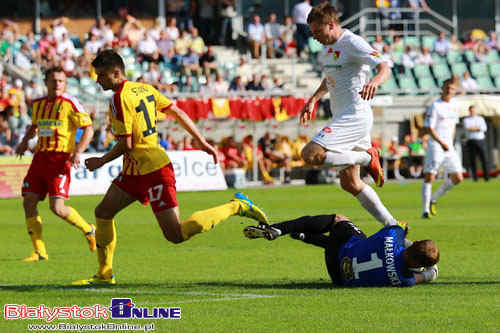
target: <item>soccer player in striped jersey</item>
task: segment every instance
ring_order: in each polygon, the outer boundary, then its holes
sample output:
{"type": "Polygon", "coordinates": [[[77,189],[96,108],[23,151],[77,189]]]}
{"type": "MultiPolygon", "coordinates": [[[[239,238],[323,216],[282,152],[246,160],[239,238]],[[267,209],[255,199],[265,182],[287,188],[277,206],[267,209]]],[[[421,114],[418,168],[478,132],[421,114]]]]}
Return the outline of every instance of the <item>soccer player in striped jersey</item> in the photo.
{"type": "Polygon", "coordinates": [[[194,235],[211,229],[229,217],[235,215],[250,217],[262,223],[268,223],[265,214],[244,195],[238,193],[229,203],[201,211],[197,211],[181,223],[179,216],[179,210],[176,197],[175,177],[173,167],[167,154],[159,145],[156,124],[158,113],[164,113],[174,118],[199,144],[200,149],[211,155],[217,164],[217,150],[208,143],[185,112],[180,109],[150,85],[126,80],[124,62],[120,55],[112,50],[105,50],[98,54],[92,63],[97,75],[97,82],[106,90],[114,90],[109,111],[112,131],[117,139],[117,144],[107,153],[101,157],[90,158],[85,161],[86,167],[92,171],[123,155],[123,168],[119,176],[114,180],[103,199],[95,210],[97,229],[96,233],[98,261],[99,265],[97,274],[89,279],[74,281],[75,285],[107,285],[116,283],[112,270],[113,256],[116,245],[116,236],[114,216],[133,202],[138,200],[145,205],[149,202],[165,238],[172,243],[180,243],[187,240],[194,235]]]}
{"type": "Polygon", "coordinates": [[[91,252],[96,250],[94,226],[86,222],[74,208],[65,205],[69,192],[71,177],[71,166],[77,167],[80,163],[81,153],[85,151],[93,136],[92,121],[77,98],[66,93],[66,75],[61,67],[52,67],[45,72],[45,83],[48,91],[47,95],[33,101],[32,124],[16,150],[17,155],[23,155],[28,148],[28,141],[38,135],[38,139],[32,163],[22,185],[23,205],[26,219],[27,229],[33,244],[34,252],[23,261],[34,262],[48,259],[48,254],[42,236],[42,220],[37,209],[38,203],[44,200],[48,193],[50,208],[56,215],[82,231],[88,242],[91,252]],[[80,128],[84,130],[79,143],[75,144],[76,131],[80,128]]]}

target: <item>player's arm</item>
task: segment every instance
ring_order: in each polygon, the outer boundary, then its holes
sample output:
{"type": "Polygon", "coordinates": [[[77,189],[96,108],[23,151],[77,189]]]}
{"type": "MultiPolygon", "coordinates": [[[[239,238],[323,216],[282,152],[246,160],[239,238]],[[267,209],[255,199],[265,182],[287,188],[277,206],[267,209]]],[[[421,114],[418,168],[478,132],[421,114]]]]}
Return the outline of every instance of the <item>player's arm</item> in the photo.
{"type": "Polygon", "coordinates": [[[118,136],[117,139],[117,144],[108,152],[104,155],[100,157],[95,157],[89,158],[85,160],[85,164],[86,168],[92,171],[99,168],[105,164],[132,150],[133,147],[132,142],[132,136],[118,136]]]}
{"type": "Polygon", "coordinates": [[[315,105],[327,92],[328,94],[328,89],[326,81],[326,79],[323,79],[323,80],[318,88],[313,95],[312,95],[303,108],[300,113],[300,124],[304,126],[307,122],[308,121],[312,119],[312,117],[314,110],[315,105]]]}
{"type": "Polygon", "coordinates": [[[449,149],[448,145],[443,142],[439,137],[437,134],[437,133],[433,127],[424,127],[425,132],[431,136],[434,140],[440,144],[444,151],[448,151],[449,149]]]}
{"type": "Polygon", "coordinates": [[[196,126],[186,113],[181,109],[174,105],[170,105],[164,112],[169,115],[175,118],[179,123],[199,144],[201,149],[209,154],[213,157],[215,163],[218,163],[217,150],[209,144],[207,142],[205,138],[199,131],[196,126]]]}
{"type": "Polygon", "coordinates": [[[382,62],[375,66],[377,73],[368,83],[364,85],[360,93],[361,97],[365,100],[369,100],[375,97],[378,87],[383,83],[389,78],[391,74],[391,70],[386,62],[382,62]]]}
{"type": "Polygon", "coordinates": [[[423,272],[419,273],[413,273],[414,275],[415,280],[415,284],[426,283],[431,282],[436,280],[438,276],[438,269],[437,265],[432,265],[434,266],[427,267],[423,272]]]}
{"type": "Polygon", "coordinates": [[[36,136],[37,130],[37,126],[35,125],[30,125],[30,126],[27,131],[21,142],[17,147],[16,150],[16,154],[21,157],[25,152],[28,148],[28,142],[36,136]]]}
{"type": "Polygon", "coordinates": [[[94,134],[94,131],[92,126],[87,126],[83,129],[83,133],[80,140],[76,146],[75,151],[72,156],[70,160],[75,168],[79,166],[80,162],[81,153],[82,153],[86,150],[92,139],[94,134]]]}

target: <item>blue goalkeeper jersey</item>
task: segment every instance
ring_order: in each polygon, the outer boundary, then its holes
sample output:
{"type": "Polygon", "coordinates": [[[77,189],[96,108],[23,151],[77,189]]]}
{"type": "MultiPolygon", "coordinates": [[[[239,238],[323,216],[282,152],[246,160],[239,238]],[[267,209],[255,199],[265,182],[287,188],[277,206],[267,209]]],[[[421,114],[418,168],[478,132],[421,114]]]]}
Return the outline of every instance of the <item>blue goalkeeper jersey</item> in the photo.
{"type": "Polygon", "coordinates": [[[362,238],[355,235],[339,249],[338,256],[340,265],[341,279],[344,286],[395,286],[399,287],[412,286],[416,283],[413,273],[408,270],[402,256],[404,249],[403,241],[405,237],[405,232],[400,226],[391,226],[393,227],[384,228],[368,238],[362,238]]]}

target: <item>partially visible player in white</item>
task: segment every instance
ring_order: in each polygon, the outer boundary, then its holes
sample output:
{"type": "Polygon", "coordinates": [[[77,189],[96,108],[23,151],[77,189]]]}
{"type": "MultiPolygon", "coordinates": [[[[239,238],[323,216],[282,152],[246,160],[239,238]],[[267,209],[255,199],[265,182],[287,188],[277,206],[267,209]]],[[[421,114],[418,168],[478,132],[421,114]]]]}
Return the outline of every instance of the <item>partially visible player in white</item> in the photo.
{"type": "Polygon", "coordinates": [[[373,121],[373,114],[368,101],[375,96],[378,86],[388,79],[391,73],[390,69],[377,52],[361,37],[340,26],[335,8],[327,3],[313,8],[308,17],[308,23],[314,38],[324,45],[323,52],[319,55],[319,60],[323,67],[324,78],[320,86],[306,104],[300,115],[300,121],[303,126],[312,118],[315,103],[329,91],[333,117],[330,124],[319,132],[303,149],[301,155],[305,162],[312,165],[330,167],[335,166],[340,172],[340,183],[342,188],[357,198],[365,209],[380,222],[386,226],[398,224],[383,204],[374,189],[363,182],[360,176],[360,166],[366,166],[378,186],[383,186],[384,180],[383,171],[380,165],[378,151],[371,146],[371,132],[373,121]],[[375,67],[377,74],[370,79],[370,67],[375,67]]]}
{"type": "Polygon", "coordinates": [[[424,126],[426,131],[431,137],[427,145],[424,169],[424,182],[422,186],[422,190],[423,218],[430,219],[432,215],[436,215],[436,203],[438,199],[444,195],[454,186],[460,183],[463,179],[461,162],[453,144],[456,130],[456,124],[459,122],[458,111],[453,99],[456,93],[456,87],[452,80],[448,79],[443,84],[441,97],[432,103],[426,112],[424,126]],[[440,167],[442,167],[449,176],[436,191],[432,194],[432,184],[440,167]]]}

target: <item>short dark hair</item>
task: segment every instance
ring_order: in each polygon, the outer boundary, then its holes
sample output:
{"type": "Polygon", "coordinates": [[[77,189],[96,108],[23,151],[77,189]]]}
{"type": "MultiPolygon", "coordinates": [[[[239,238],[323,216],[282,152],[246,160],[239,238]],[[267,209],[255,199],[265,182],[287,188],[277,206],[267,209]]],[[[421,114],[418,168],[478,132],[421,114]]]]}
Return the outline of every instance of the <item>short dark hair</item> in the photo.
{"type": "Polygon", "coordinates": [[[45,78],[46,79],[54,73],[58,73],[62,72],[65,73],[65,72],[62,67],[58,66],[54,66],[50,67],[44,72],[45,78]]]}
{"type": "Polygon", "coordinates": [[[337,10],[331,5],[327,3],[313,7],[309,14],[307,18],[307,23],[309,24],[313,23],[324,24],[328,24],[332,19],[335,23],[339,23],[337,10]]]}
{"type": "Polygon", "coordinates": [[[416,241],[406,250],[409,257],[417,264],[421,267],[428,267],[438,263],[440,258],[439,250],[436,244],[431,240],[424,240],[420,241],[416,241]]]}
{"type": "Polygon", "coordinates": [[[92,62],[92,66],[95,68],[119,68],[124,74],[125,70],[125,65],[123,60],[121,56],[115,51],[111,49],[107,49],[102,51],[98,53],[96,57],[92,62]]]}

